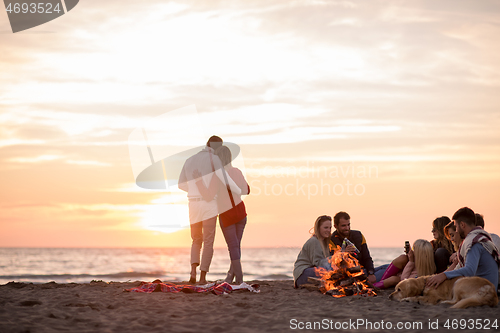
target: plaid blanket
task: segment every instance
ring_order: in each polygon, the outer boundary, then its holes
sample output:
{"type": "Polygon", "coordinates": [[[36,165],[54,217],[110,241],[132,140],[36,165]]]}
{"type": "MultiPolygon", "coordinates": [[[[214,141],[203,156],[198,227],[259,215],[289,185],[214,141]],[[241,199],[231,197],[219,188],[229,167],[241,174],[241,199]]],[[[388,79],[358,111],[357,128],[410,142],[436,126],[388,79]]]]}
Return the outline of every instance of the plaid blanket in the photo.
{"type": "Polygon", "coordinates": [[[464,268],[467,254],[474,244],[479,243],[491,254],[500,267],[500,257],[499,250],[492,241],[491,235],[479,227],[475,227],[477,228],[472,229],[462,242],[459,248],[458,254],[458,258],[459,262],[455,269],[464,268]]]}
{"type": "Polygon", "coordinates": [[[161,292],[168,292],[177,293],[181,292],[188,293],[206,293],[210,292],[216,295],[219,295],[232,292],[233,290],[242,289],[247,289],[254,292],[259,292],[256,288],[245,283],[239,286],[232,286],[226,282],[218,283],[213,283],[201,286],[193,285],[185,284],[187,285],[170,283],[156,282],[156,281],[151,283],[147,282],[142,282],[140,286],[135,288],[125,289],[125,291],[130,292],[140,292],[144,293],[161,292]]]}

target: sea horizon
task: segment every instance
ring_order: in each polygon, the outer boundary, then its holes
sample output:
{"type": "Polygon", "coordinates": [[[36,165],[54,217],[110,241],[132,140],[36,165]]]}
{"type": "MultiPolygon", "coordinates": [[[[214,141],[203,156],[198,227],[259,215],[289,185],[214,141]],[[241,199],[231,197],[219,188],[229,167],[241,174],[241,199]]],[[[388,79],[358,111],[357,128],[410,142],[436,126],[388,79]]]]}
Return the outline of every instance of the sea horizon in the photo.
{"type": "MultiPolygon", "coordinates": [[[[59,283],[87,283],[93,280],[123,282],[140,280],[147,281],[158,279],[165,281],[180,282],[188,280],[190,265],[190,248],[146,248],[142,247],[118,248],[102,248],[90,247],[86,248],[38,247],[0,247],[0,284],[5,284],[12,281],[19,282],[48,283],[53,281],[59,283]]],[[[277,280],[292,279],[293,266],[301,247],[285,247],[247,248],[243,247],[242,252],[242,264],[246,280],[277,280]]],[[[227,248],[215,248],[211,266],[208,275],[208,280],[216,280],[224,278],[230,263],[227,248]]],[[[374,248],[370,249],[375,266],[388,263],[402,252],[401,248],[374,248]]]]}

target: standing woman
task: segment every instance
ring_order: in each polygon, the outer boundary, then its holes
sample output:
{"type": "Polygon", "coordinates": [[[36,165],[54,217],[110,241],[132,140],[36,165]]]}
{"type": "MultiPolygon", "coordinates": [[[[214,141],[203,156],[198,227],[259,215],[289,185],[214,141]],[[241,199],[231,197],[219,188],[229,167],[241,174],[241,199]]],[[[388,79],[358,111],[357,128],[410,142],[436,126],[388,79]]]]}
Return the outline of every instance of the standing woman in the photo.
{"type": "Polygon", "coordinates": [[[301,250],[294,265],[293,275],[295,288],[307,283],[308,277],[318,277],[315,272],[315,267],[327,266],[328,264],[327,258],[330,254],[329,245],[332,227],[332,220],[330,216],[323,215],[317,218],[314,225],[314,234],[306,241],[301,250]]]}
{"type": "MultiPolygon", "coordinates": [[[[243,274],[241,262],[241,242],[244,230],[247,220],[247,215],[245,206],[240,194],[234,193],[230,190],[229,185],[224,184],[216,177],[212,177],[208,190],[201,179],[201,175],[196,169],[193,173],[193,178],[199,178],[196,184],[205,201],[211,201],[217,193],[217,202],[220,226],[227,244],[231,262],[230,268],[226,277],[225,282],[232,283],[234,279],[236,284],[241,284],[243,281],[243,274]]],[[[226,146],[221,146],[215,150],[215,154],[218,156],[222,163],[224,176],[228,175],[237,185],[241,190],[241,194],[245,195],[250,193],[250,188],[243,175],[239,169],[232,166],[232,155],[230,149],[226,146]]]]}
{"type": "Polygon", "coordinates": [[[452,242],[447,239],[444,233],[444,229],[451,221],[448,217],[442,216],[434,220],[432,224],[432,231],[434,239],[431,241],[434,251],[434,255],[436,267],[436,273],[441,273],[447,269],[450,257],[454,250],[452,242]]]}

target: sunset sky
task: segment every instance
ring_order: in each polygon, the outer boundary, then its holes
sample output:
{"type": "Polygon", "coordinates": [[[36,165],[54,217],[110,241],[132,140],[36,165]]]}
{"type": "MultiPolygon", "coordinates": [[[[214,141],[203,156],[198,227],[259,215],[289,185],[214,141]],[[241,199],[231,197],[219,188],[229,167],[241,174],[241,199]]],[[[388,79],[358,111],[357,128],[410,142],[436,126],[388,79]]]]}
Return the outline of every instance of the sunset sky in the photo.
{"type": "MultiPolygon", "coordinates": [[[[431,239],[431,221],[440,215],[450,216],[463,205],[485,215],[485,230],[500,234],[500,1],[285,1],[115,1],[82,0],[72,11],[46,24],[13,34],[5,10],[0,10],[0,247],[190,247],[189,227],[170,233],[169,225],[188,225],[186,193],[178,190],[145,190],[136,186],[128,141],[133,130],[163,116],[166,131],[180,130],[203,145],[213,133],[239,146],[251,193],[245,200],[249,219],[243,239],[243,247],[302,246],[317,216],[346,210],[351,216],[351,227],[362,231],[371,247],[402,247],[405,240],[431,239]],[[202,131],[177,124],[168,113],[187,106],[193,106],[202,131]]],[[[219,228],[215,246],[226,247],[219,228]]]]}

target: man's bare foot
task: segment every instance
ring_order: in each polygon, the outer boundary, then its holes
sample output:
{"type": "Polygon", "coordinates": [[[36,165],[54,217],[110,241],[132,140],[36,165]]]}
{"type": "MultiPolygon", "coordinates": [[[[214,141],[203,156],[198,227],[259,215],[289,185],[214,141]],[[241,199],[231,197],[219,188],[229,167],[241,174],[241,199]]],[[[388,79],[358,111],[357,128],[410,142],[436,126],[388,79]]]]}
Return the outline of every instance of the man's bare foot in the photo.
{"type": "Polygon", "coordinates": [[[196,284],[196,267],[199,265],[195,264],[192,264],[191,267],[191,269],[189,283],[194,284],[196,284]]]}
{"type": "Polygon", "coordinates": [[[208,283],[206,279],[206,276],[207,272],[202,270],[200,275],[200,279],[198,283],[199,284],[203,285],[208,283]]]}

